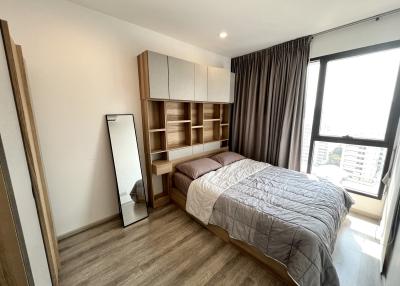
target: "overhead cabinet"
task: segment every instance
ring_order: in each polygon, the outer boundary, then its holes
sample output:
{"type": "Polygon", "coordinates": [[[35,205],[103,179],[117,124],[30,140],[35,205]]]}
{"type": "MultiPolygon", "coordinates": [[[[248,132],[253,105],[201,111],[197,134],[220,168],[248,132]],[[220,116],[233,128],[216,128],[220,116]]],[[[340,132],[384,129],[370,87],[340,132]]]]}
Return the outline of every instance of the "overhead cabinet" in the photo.
{"type": "Polygon", "coordinates": [[[207,66],[199,64],[195,64],[195,91],[194,100],[197,101],[207,101],[207,66]]]}
{"type": "Polygon", "coordinates": [[[148,71],[149,97],[156,99],[169,99],[168,80],[168,59],[166,55],[159,54],[154,52],[147,51],[148,71]]]}
{"type": "Polygon", "coordinates": [[[214,102],[232,102],[230,89],[231,87],[231,72],[226,69],[214,67],[208,67],[208,96],[207,101],[214,102]]]}
{"type": "Polygon", "coordinates": [[[177,58],[164,55],[151,51],[147,51],[138,56],[141,97],[145,99],[173,100],[184,101],[210,102],[221,103],[233,103],[234,74],[227,69],[208,66],[194,63],[177,58]]]}
{"type": "Polygon", "coordinates": [[[172,57],[168,57],[169,85],[169,99],[174,100],[185,100],[194,101],[195,97],[195,64],[184,60],[172,57]]]}

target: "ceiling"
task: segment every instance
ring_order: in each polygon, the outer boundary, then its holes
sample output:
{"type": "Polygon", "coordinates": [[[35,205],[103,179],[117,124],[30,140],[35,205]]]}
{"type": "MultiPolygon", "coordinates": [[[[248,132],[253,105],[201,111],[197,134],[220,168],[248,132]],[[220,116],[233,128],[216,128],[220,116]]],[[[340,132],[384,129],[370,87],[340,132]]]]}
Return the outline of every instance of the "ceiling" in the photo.
{"type": "Polygon", "coordinates": [[[170,36],[228,57],[241,55],[306,35],[315,33],[395,9],[400,8],[400,0],[274,0],[112,0],[69,0],[84,6],[141,26],[170,36]],[[222,31],[226,31],[228,35],[227,39],[220,39],[218,34],[222,31]]]}

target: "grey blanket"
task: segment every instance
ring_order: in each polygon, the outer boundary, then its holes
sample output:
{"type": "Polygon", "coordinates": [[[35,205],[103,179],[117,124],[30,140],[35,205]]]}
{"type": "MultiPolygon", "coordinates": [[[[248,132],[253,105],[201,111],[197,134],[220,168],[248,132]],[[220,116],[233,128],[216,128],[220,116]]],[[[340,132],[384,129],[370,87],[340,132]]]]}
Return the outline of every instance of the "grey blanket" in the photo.
{"type": "Polygon", "coordinates": [[[330,255],[333,251],[337,233],[341,224],[353,202],[348,193],[341,188],[324,179],[310,177],[306,174],[271,166],[247,178],[225,191],[217,200],[214,206],[211,218],[209,223],[216,225],[228,231],[232,238],[243,241],[254,246],[263,253],[281,262],[287,266],[289,273],[298,284],[307,286],[322,285],[339,285],[339,280],[330,255]]]}

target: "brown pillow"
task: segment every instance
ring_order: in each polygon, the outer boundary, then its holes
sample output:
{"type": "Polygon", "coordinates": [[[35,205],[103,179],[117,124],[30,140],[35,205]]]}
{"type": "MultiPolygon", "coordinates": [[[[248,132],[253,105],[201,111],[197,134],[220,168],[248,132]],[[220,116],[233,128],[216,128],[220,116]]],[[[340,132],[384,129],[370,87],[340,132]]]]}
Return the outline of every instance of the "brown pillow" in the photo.
{"type": "Polygon", "coordinates": [[[183,173],[189,177],[193,179],[196,179],[201,176],[211,171],[213,171],[222,167],[222,165],[215,161],[208,158],[201,158],[203,159],[199,159],[179,164],[176,167],[179,171],[183,173]]]}
{"type": "Polygon", "coordinates": [[[221,164],[223,166],[225,166],[237,161],[244,159],[245,159],[245,157],[241,155],[234,152],[224,152],[215,155],[211,157],[210,158],[221,164]]]}

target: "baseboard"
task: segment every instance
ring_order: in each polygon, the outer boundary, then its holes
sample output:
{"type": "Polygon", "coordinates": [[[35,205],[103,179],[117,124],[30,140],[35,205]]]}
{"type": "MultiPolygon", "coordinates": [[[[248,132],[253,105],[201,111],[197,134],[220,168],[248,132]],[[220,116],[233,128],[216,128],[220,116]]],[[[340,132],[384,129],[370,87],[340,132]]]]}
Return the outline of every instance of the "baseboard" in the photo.
{"type": "Polygon", "coordinates": [[[105,223],[115,219],[119,217],[120,215],[119,213],[113,215],[94,222],[87,225],[79,228],[75,230],[68,232],[59,236],[57,236],[57,240],[60,241],[62,240],[78,234],[105,223]]]}
{"type": "Polygon", "coordinates": [[[351,213],[359,214],[360,215],[370,218],[374,220],[380,221],[382,218],[382,217],[366,212],[361,210],[355,209],[351,209],[350,212],[351,213]]]}

